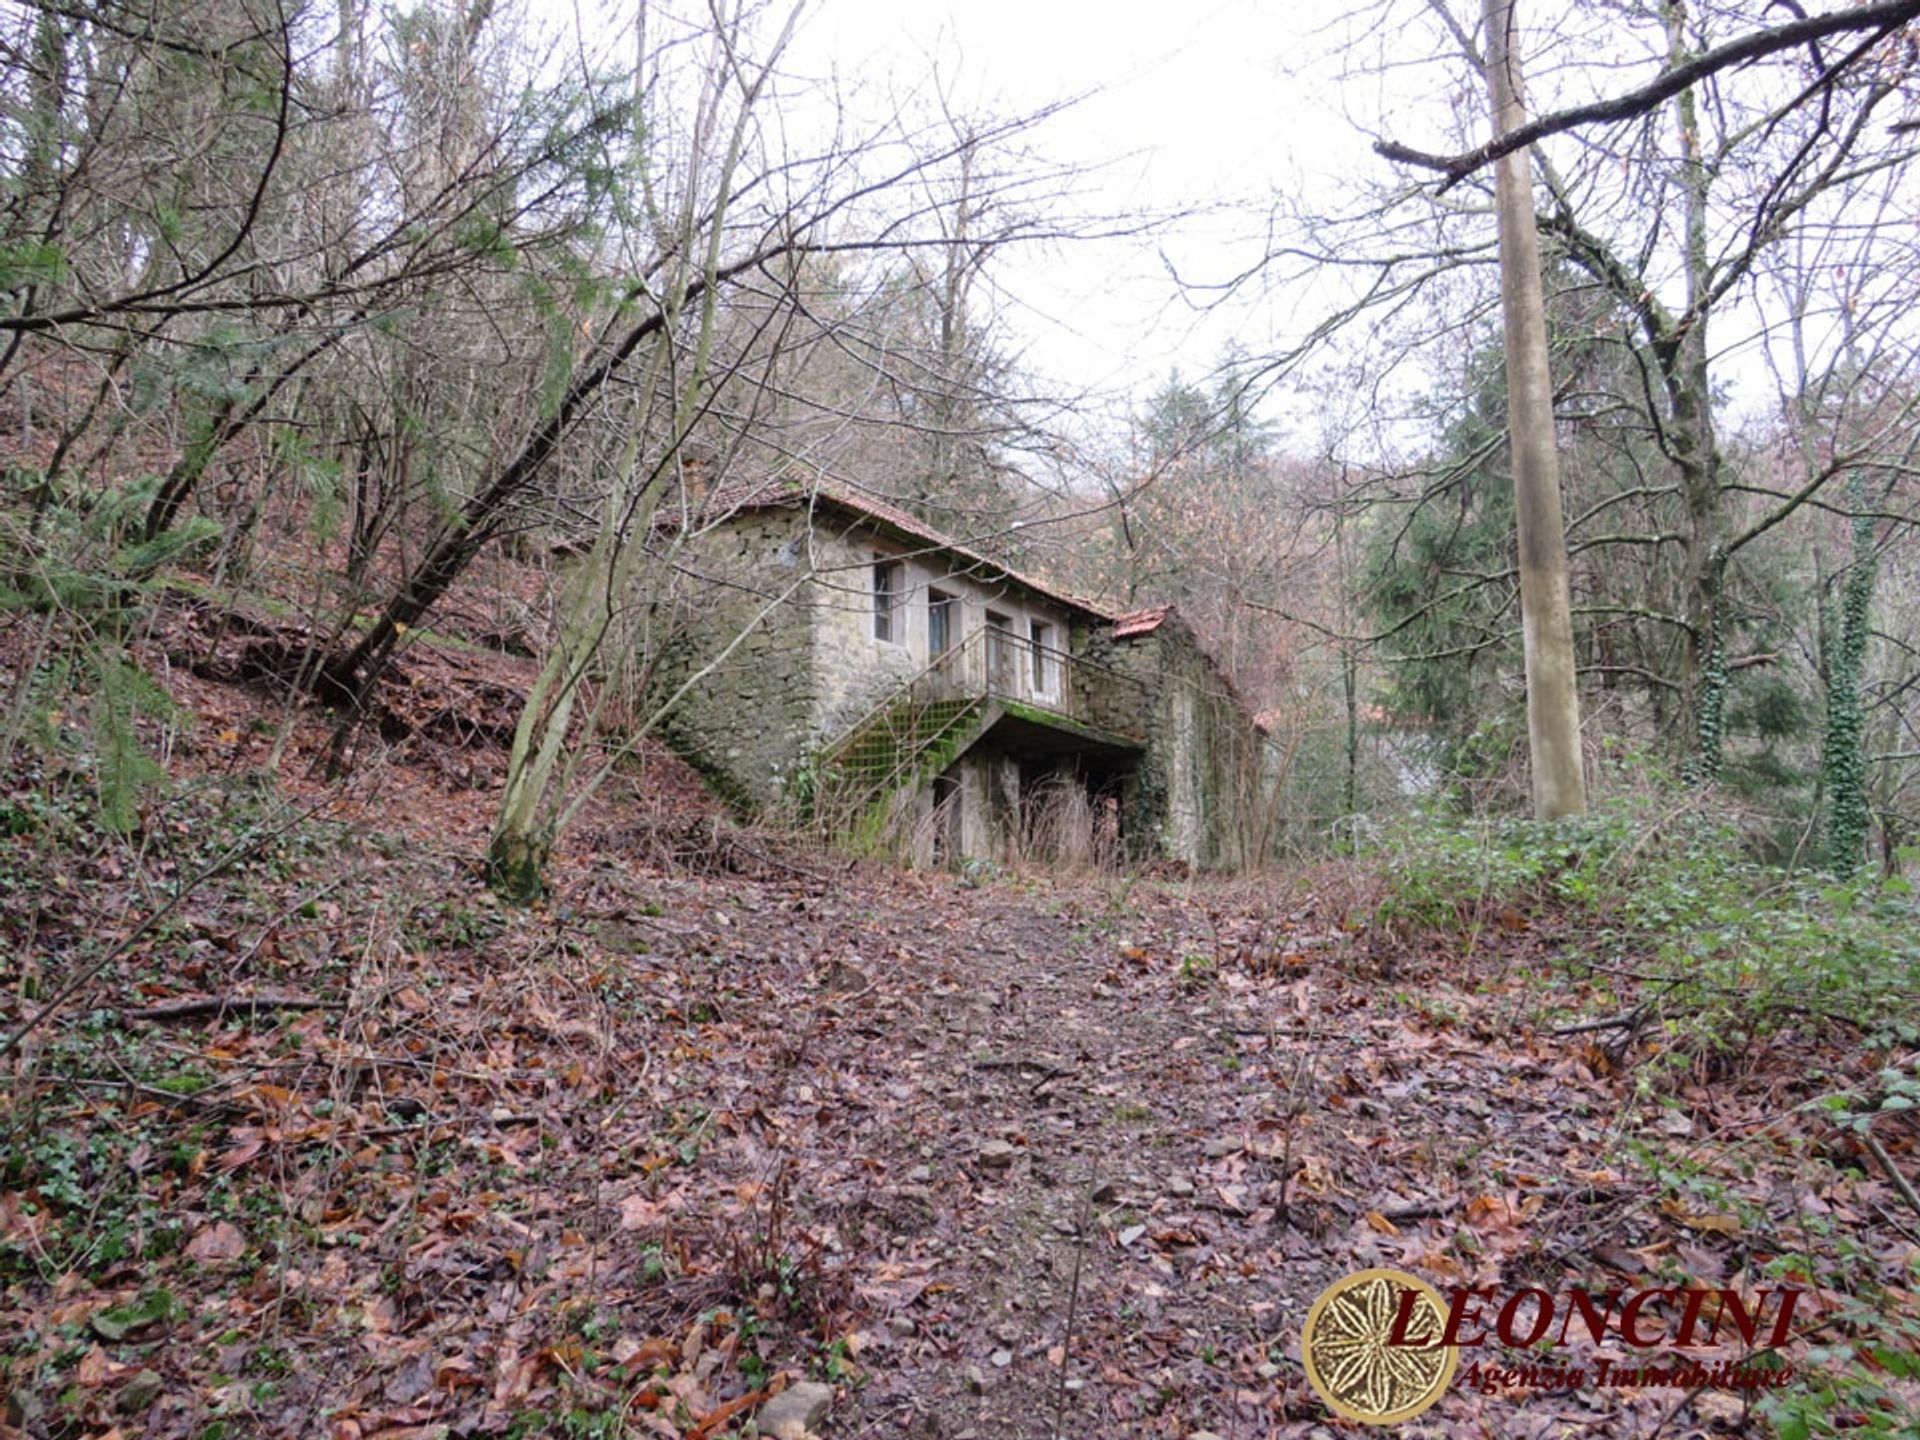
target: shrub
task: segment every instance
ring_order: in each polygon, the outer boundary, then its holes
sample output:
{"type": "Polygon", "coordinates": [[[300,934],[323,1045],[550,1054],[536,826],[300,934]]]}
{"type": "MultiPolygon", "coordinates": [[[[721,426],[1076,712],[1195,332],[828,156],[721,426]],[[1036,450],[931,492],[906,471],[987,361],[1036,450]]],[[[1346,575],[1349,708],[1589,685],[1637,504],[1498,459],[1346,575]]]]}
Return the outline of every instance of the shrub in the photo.
{"type": "Polygon", "coordinates": [[[1720,1047],[1803,1018],[1871,1030],[1901,1023],[1920,987],[1920,909],[1905,881],[1861,879],[1840,883],[1750,860],[1736,825],[1691,806],[1660,812],[1638,799],[1606,806],[1587,816],[1558,822],[1417,817],[1387,835],[1378,853],[1386,890],[1374,920],[1394,928],[1474,929],[1494,911],[1550,912],[1586,928],[1570,960],[1608,962],[1654,977],[1670,1029],[1684,1040],[1720,1047]]]}

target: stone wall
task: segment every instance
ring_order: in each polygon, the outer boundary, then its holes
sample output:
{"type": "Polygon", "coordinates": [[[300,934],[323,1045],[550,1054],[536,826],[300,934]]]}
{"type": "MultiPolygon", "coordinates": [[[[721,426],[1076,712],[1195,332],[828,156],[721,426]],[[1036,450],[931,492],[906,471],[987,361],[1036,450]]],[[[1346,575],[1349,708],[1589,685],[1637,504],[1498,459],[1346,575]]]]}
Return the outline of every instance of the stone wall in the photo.
{"type": "Polygon", "coordinates": [[[963,757],[952,771],[960,781],[960,848],[963,855],[998,861],[1011,860],[1017,831],[1019,796],[1019,763],[1012,757],[986,750],[976,750],[963,757]]]}
{"type": "MultiPolygon", "coordinates": [[[[815,516],[794,507],[744,513],[685,543],[684,596],[669,621],[675,637],[667,647],[652,693],[665,698],[745,631],[736,649],[677,703],[662,724],[663,737],[700,770],[727,800],[745,810],[765,810],[802,797],[816,756],[930,664],[928,591],[935,587],[953,597],[952,644],[961,649],[985,628],[987,610],[1008,616],[1016,636],[1026,637],[1035,619],[1052,626],[1061,649],[1068,643],[1069,613],[1037,596],[954,569],[943,552],[918,553],[856,520],[815,516]],[[873,563],[882,556],[903,566],[891,641],[875,637],[873,563]]],[[[976,667],[984,664],[984,647],[976,640],[962,658],[976,667]]],[[[983,831],[978,820],[966,822],[968,854],[983,831]]]]}
{"type": "Polygon", "coordinates": [[[746,515],[686,543],[684,593],[669,619],[673,632],[651,692],[662,700],[744,634],[736,648],[674,705],[662,722],[663,739],[701,771],[724,798],[744,811],[767,810],[789,800],[813,750],[813,665],[811,644],[811,582],[807,577],[804,515],[776,510],[746,515]]]}
{"type": "Polygon", "coordinates": [[[1081,663],[1076,666],[1078,715],[1089,724],[1122,737],[1146,739],[1155,721],[1154,688],[1157,672],[1157,653],[1152,647],[1110,640],[1103,634],[1083,630],[1076,638],[1075,655],[1081,663]]]}
{"type": "Polygon", "coordinates": [[[946,769],[941,778],[954,787],[945,803],[953,808],[950,815],[935,814],[935,786],[922,786],[913,796],[896,799],[893,824],[911,823],[914,829],[896,849],[909,856],[915,865],[926,866],[963,857],[1003,862],[1013,858],[1019,790],[1019,763],[1014,758],[982,748],[971,750],[946,769]],[[943,858],[935,830],[943,831],[950,850],[943,858]]]}
{"type": "Polygon", "coordinates": [[[1250,864],[1260,837],[1256,835],[1264,745],[1251,716],[1184,624],[1166,623],[1158,630],[1165,724],[1149,741],[1149,757],[1170,776],[1167,824],[1174,842],[1169,848],[1182,859],[1204,868],[1237,868],[1250,864]]]}
{"type": "MultiPolygon", "coordinates": [[[[951,641],[972,680],[979,681],[985,661],[984,645],[974,638],[984,630],[989,609],[1008,618],[1015,639],[1024,641],[1036,620],[1052,627],[1053,645],[1065,652],[1070,642],[1070,619],[1065,609],[1012,586],[994,583],[962,569],[957,572],[944,552],[921,553],[861,526],[835,531],[817,525],[810,544],[817,572],[813,600],[814,720],[818,739],[827,743],[843,734],[895,690],[924,671],[933,660],[929,640],[929,590],[938,589],[952,597],[951,641]],[[874,636],[873,565],[882,556],[902,565],[902,583],[894,615],[894,639],[883,642],[874,636]]],[[[1026,688],[1028,651],[1018,644],[1013,649],[1020,687],[1026,688]]],[[[1064,697],[1037,697],[1057,704],[1064,697]]]]}
{"type": "Polygon", "coordinates": [[[811,591],[809,642],[814,656],[809,716],[815,740],[825,743],[843,734],[927,665],[923,582],[916,588],[912,562],[904,559],[900,547],[887,545],[860,533],[825,533],[817,527],[811,541],[816,574],[811,591]],[[874,632],[873,566],[877,555],[900,558],[907,569],[894,617],[895,641],[878,640],[874,632]]]}
{"type": "MultiPolygon", "coordinates": [[[[1258,847],[1263,740],[1246,710],[1184,623],[1172,615],[1151,633],[1118,642],[1082,624],[1075,634],[1070,612],[1022,589],[951,571],[946,553],[916,553],[861,522],[823,523],[798,508],[745,514],[686,544],[688,578],[653,690],[663,699],[733,644],[733,651],[693,685],[663,720],[663,737],[701,770],[727,800],[748,811],[801,804],[808,796],[814,757],[929,665],[928,592],[934,586],[954,597],[952,643],[974,667],[985,665],[980,635],[988,608],[1009,617],[1015,637],[1026,637],[1036,618],[1054,627],[1055,640],[1085,663],[1072,667],[1073,713],[1101,730],[1145,740],[1145,751],[1125,790],[1125,828],[1136,849],[1212,869],[1247,864],[1258,847]],[[876,637],[873,567],[879,556],[903,566],[890,640],[876,637]]],[[[1003,855],[1016,825],[1019,765],[1014,757],[976,753],[962,757],[952,774],[959,786],[956,840],[965,855],[1003,855]]],[[[930,796],[924,793],[899,797],[908,827],[930,817],[930,796]]],[[[1015,647],[1023,686],[1028,652],[1015,647]]]]}
{"type": "Polygon", "coordinates": [[[1109,728],[1144,735],[1147,746],[1125,796],[1125,828],[1133,847],[1204,868],[1232,868],[1250,863],[1257,845],[1263,742],[1250,716],[1184,623],[1170,617],[1152,632],[1118,642],[1104,635],[1088,637],[1084,656],[1113,675],[1106,700],[1109,728]],[[1122,676],[1140,682],[1140,691],[1123,684],[1122,676]]]}

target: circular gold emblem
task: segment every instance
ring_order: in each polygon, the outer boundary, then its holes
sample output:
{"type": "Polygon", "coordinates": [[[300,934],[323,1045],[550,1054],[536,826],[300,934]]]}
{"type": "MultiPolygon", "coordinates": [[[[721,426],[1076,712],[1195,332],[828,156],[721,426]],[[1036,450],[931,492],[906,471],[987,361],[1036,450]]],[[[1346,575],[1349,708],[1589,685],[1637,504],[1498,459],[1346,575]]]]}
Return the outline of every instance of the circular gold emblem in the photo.
{"type": "Polygon", "coordinates": [[[1458,1347],[1439,1343],[1446,1321],[1446,1305],[1438,1291],[1419,1278],[1397,1270],[1375,1268],[1348,1275],[1328,1287],[1311,1306],[1302,1331],[1302,1358],[1309,1384],[1340,1416],[1369,1423],[1391,1423],[1415,1417],[1437,1401],[1449,1386],[1458,1364],[1458,1347]],[[1403,1326],[1399,1317],[1404,1303],[1409,1312],[1403,1326]]]}

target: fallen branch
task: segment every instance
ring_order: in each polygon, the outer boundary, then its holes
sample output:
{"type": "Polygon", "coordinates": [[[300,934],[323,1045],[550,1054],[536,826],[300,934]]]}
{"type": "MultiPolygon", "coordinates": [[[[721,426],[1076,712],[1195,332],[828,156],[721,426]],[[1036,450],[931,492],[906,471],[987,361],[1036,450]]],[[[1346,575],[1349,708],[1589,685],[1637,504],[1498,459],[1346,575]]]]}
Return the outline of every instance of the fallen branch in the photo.
{"type": "Polygon", "coordinates": [[[1089,1175],[1081,1188],[1079,1213],[1074,1238],[1074,1252],[1067,1308],[1061,1343],[1061,1357],[1055,1397],[1051,1440],[1059,1440],[1063,1432],[1068,1392],[1067,1382],[1077,1320],[1082,1269],[1090,1226],[1095,1185],[1089,1175]]]}
{"type": "Polygon", "coordinates": [[[1897,1168],[1892,1158],[1870,1130],[1861,1130],[1860,1135],[1866,1147],[1878,1162],[1901,1197],[1916,1213],[1920,1215],[1920,1198],[1913,1186],[1897,1168]]]}
{"type": "Polygon", "coordinates": [[[1042,1091],[1058,1080],[1074,1073],[1071,1067],[1061,1067],[1045,1062],[1029,1059],[982,1057],[973,1062],[973,1069],[984,1071],[1002,1070],[1019,1072],[1023,1075],[1031,1073],[1037,1076],[1030,1084],[1027,1092],[1029,1099],[1038,1099],[1042,1091]]]}
{"type": "Polygon", "coordinates": [[[232,1097],[221,1093],[231,1088],[226,1083],[214,1082],[197,1091],[176,1091],[131,1080],[50,1073],[44,1077],[50,1084],[126,1091],[156,1101],[171,1108],[238,1109],[232,1097]]]}
{"type": "Polygon", "coordinates": [[[1618,1028],[1636,1028],[1644,1017],[1647,1008],[1643,1005],[1617,1015],[1555,1028],[1551,1033],[1556,1036],[1564,1036],[1596,1032],[1618,1028]]]}
{"type": "Polygon", "coordinates": [[[1039,1073],[1042,1083],[1075,1073],[1071,1067],[1061,1067],[1047,1062],[1024,1058],[983,1057],[972,1061],[972,1069],[983,1071],[1030,1071],[1039,1073]]]}
{"type": "Polygon", "coordinates": [[[131,932],[74,975],[31,1016],[22,1021],[0,1044],[0,1060],[15,1051],[32,1032],[59,1011],[73,996],[129,951],[141,939],[180,908],[200,886],[232,864],[257,852],[327,806],[337,803],[340,796],[328,791],[304,810],[296,812],[282,824],[263,832],[255,832],[207,863],[158,908],[149,912],[131,932]]]}
{"type": "Polygon", "coordinates": [[[246,997],[200,997],[167,1002],[147,1007],[122,1009],[117,1013],[122,1020],[172,1021],[210,1015],[224,1016],[230,1013],[243,1012],[251,1015],[274,1010],[344,1010],[345,1002],[293,995],[246,997]]]}
{"type": "Polygon", "coordinates": [[[828,877],[750,845],[737,835],[724,837],[733,848],[745,852],[748,856],[764,865],[784,871],[795,876],[809,880],[823,887],[831,887],[834,882],[828,877]]]}
{"type": "Polygon", "coordinates": [[[1457,1198],[1439,1201],[1416,1202],[1382,1209],[1376,1212],[1384,1219],[1395,1224],[1416,1220],[1441,1218],[1459,1208],[1461,1201],[1457,1198]]]}

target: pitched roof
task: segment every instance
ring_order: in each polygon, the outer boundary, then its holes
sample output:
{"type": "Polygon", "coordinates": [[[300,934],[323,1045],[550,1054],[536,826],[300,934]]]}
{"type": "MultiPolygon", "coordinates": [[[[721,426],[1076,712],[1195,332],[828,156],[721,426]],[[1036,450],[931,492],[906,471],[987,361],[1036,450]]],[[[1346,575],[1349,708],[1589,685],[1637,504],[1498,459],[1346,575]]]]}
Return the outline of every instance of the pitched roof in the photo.
{"type": "MultiPolygon", "coordinates": [[[[835,509],[931,549],[942,550],[1000,576],[1011,583],[1099,621],[1112,622],[1117,618],[1111,609],[1015,569],[963,541],[943,533],[898,505],[839,481],[784,479],[721,482],[699,496],[690,521],[695,526],[716,523],[744,511],[792,508],[835,509]]],[[[682,520],[678,515],[663,518],[662,524],[678,527],[682,520]]]]}
{"type": "Polygon", "coordinates": [[[1135,610],[1118,616],[1113,620],[1112,635],[1113,639],[1124,639],[1154,633],[1175,608],[1170,603],[1135,610]]]}
{"type": "Polygon", "coordinates": [[[1114,640],[1131,640],[1164,632],[1189,645],[1219,682],[1223,692],[1265,734],[1270,728],[1257,719],[1230,675],[1215,657],[1198,632],[1174,604],[1168,603],[1136,610],[1115,617],[1110,634],[1114,640]]]}

